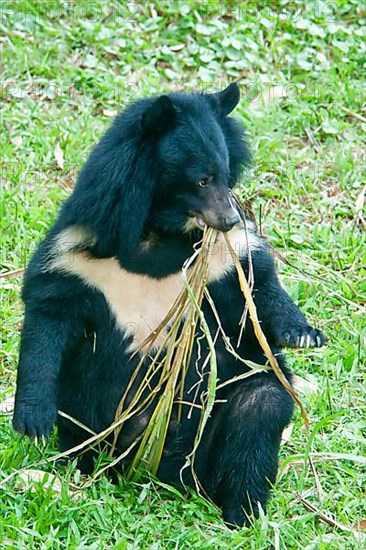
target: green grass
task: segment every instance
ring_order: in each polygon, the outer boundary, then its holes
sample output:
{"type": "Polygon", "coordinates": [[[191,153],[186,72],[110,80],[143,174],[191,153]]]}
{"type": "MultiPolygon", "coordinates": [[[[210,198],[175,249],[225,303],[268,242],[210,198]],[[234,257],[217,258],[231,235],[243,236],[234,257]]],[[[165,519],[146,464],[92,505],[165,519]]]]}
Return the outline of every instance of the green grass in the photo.
{"type": "MultiPolygon", "coordinates": [[[[362,0],[330,2],[219,2],[166,1],[134,3],[128,16],[126,3],[43,1],[1,2],[0,32],[3,51],[2,114],[3,149],[1,219],[1,272],[21,269],[54,219],[61,200],[68,196],[76,175],[91,148],[110,123],[112,114],[134,98],[173,89],[214,91],[239,77],[243,100],[235,115],[245,123],[256,159],[253,173],[242,183],[242,196],[251,199],[267,239],[288,258],[291,265],[280,264],[284,285],[314,325],[323,328],[329,341],[325,349],[289,352],[288,362],[296,373],[317,385],[317,392],[302,396],[312,424],[311,450],[327,460],[315,463],[321,495],[310,467],[289,466],[277,484],[266,517],[261,517],[252,528],[231,532],[223,525],[219,511],[192,493],[188,498],[156,483],[134,484],[122,480],[114,487],[105,477],[84,491],[78,499],[72,489],[80,483],[76,468],[36,464],[55,455],[57,447],[55,435],[44,449],[22,439],[11,429],[11,414],[0,415],[0,481],[21,468],[40,468],[61,477],[60,492],[37,482],[22,482],[17,474],[2,485],[0,504],[0,548],[71,549],[94,548],[134,549],[187,548],[304,549],[310,550],[362,548],[365,543],[342,527],[330,526],[319,518],[320,512],[351,528],[365,518],[365,464],[360,463],[366,453],[365,370],[366,237],[355,222],[355,204],[365,182],[364,123],[352,113],[365,117],[362,30],[366,16],[362,0]],[[53,152],[59,143],[65,158],[64,169],[58,169],[53,152]],[[309,512],[295,497],[299,492],[317,509],[309,512]]],[[[2,329],[0,403],[14,393],[19,336],[23,313],[20,297],[21,276],[9,276],[2,279],[2,329]]],[[[291,436],[281,449],[282,464],[307,454],[307,443],[303,422],[298,412],[291,436]]]]}

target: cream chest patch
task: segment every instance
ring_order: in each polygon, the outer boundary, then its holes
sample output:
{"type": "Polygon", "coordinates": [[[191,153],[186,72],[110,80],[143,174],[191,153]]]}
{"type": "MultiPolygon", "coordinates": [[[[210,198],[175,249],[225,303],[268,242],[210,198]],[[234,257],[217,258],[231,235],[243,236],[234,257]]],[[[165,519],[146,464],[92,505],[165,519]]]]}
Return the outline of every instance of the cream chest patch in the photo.
{"type": "MultiPolygon", "coordinates": [[[[179,272],[162,279],[155,279],[144,275],[132,273],[122,268],[115,258],[98,259],[90,257],[84,252],[74,252],[73,249],[82,242],[82,227],[69,228],[58,236],[55,242],[54,251],[47,267],[48,271],[60,271],[78,276],[86,284],[102,292],[119,326],[133,336],[131,350],[136,349],[163,320],[183,287],[182,274],[179,272]]],[[[233,269],[234,265],[223,235],[220,233],[216,242],[210,254],[209,283],[220,279],[233,269]]],[[[232,247],[240,257],[246,256],[248,249],[259,248],[262,244],[261,239],[249,228],[248,232],[241,228],[235,228],[228,233],[232,247]]]]}

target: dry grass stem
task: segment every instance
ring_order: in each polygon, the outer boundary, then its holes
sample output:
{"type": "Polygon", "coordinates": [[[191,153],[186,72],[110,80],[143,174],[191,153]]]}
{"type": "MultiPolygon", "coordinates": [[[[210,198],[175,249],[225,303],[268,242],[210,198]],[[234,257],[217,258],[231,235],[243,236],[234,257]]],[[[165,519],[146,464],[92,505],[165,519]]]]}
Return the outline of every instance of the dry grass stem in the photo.
{"type": "Polygon", "coordinates": [[[255,334],[271,366],[277,377],[283,386],[290,394],[295,402],[299,405],[304,421],[307,433],[309,436],[310,432],[309,422],[305,408],[280,368],[276,359],[271,350],[266,337],[261,328],[256,309],[249,285],[244,273],[243,268],[236,253],[233,248],[226,234],[224,234],[227,245],[235,264],[237,270],[240,287],[242,291],[248,306],[250,316],[255,334]]]}

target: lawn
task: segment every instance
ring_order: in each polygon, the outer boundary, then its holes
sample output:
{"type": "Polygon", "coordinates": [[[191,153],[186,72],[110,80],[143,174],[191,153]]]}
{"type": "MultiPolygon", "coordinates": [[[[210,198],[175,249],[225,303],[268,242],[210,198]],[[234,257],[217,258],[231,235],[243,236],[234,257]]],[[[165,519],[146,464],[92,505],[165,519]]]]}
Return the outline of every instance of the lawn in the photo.
{"type": "Polygon", "coordinates": [[[277,2],[193,2],[189,0],[148,2],[128,2],[15,0],[0,3],[0,43],[3,51],[1,96],[2,110],[1,282],[2,286],[0,392],[0,548],[67,549],[301,549],[311,550],[364,548],[366,519],[366,413],[365,398],[366,358],[366,229],[361,210],[365,191],[365,158],[364,141],[366,121],[363,72],[365,8],[361,0],[277,2]],[[300,395],[310,418],[311,438],[307,439],[303,421],[298,410],[281,450],[280,476],[267,512],[252,527],[230,532],[222,522],[219,511],[193,493],[187,496],[151,480],[137,485],[121,479],[117,487],[104,476],[80,491],[81,481],[75,466],[54,465],[51,460],[57,453],[56,435],[45,445],[20,438],[11,428],[12,397],[14,393],[20,327],[24,316],[20,296],[23,268],[55,217],[61,201],[69,195],[78,171],[92,148],[118,111],[132,99],[175,89],[217,91],[238,78],[243,99],[235,115],[246,126],[254,157],[253,171],[241,182],[240,193],[246,199],[250,199],[264,234],[286,261],[278,262],[284,286],[314,325],[323,329],[329,342],[325,349],[288,352],[288,363],[301,379],[300,395]],[[312,453],[314,468],[309,468],[308,454],[312,453]],[[40,470],[38,482],[30,470],[40,470]]]}

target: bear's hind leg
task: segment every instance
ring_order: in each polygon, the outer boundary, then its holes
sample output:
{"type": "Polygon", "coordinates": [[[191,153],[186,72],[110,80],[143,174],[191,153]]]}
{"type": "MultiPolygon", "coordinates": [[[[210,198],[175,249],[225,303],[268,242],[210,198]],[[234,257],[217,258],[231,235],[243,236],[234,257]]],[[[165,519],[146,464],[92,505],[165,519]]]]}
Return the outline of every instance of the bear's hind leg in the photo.
{"type": "Polygon", "coordinates": [[[209,497],[222,508],[225,522],[230,525],[240,526],[250,523],[250,516],[258,517],[259,504],[265,510],[271,486],[275,480],[278,464],[278,455],[282,431],[291,419],[293,408],[292,398],[276,378],[273,371],[254,376],[242,381],[234,383],[226,395],[226,403],[217,403],[212,417],[207,426],[196,457],[196,471],[201,482],[209,497]]]}

